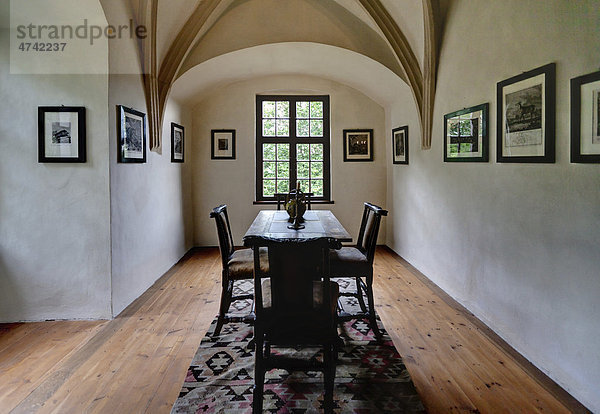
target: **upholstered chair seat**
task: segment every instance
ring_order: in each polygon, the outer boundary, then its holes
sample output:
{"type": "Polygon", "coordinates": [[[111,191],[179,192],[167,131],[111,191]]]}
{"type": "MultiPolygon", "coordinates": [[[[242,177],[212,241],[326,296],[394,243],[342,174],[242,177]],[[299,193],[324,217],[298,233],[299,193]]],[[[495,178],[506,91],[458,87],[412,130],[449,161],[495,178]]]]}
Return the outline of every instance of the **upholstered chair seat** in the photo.
{"type": "Polygon", "coordinates": [[[331,275],[361,276],[368,274],[372,266],[365,253],[364,253],[355,247],[344,247],[339,250],[333,250],[330,252],[331,270],[331,275]]]}
{"type": "MultiPolygon", "coordinates": [[[[253,254],[252,249],[242,249],[238,250],[235,250],[228,261],[229,277],[234,280],[240,280],[252,278],[254,265],[253,254]]],[[[260,252],[260,262],[261,270],[265,272],[268,270],[268,257],[266,248],[262,248],[260,252]]]]}

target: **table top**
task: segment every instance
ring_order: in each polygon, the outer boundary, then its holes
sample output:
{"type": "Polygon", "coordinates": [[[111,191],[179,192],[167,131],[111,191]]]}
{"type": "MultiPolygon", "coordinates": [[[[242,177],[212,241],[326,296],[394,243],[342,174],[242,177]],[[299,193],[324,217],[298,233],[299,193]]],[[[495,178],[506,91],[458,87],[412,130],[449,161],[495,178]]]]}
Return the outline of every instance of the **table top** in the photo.
{"type": "Polygon", "coordinates": [[[291,224],[288,220],[289,216],[285,210],[261,210],[242,239],[247,246],[247,238],[258,236],[279,239],[298,239],[322,237],[326,237],[335,239],[341,242],[351,242],[352,239],[350,235],[333,214],[330,210],[307,210],[303,217],[305,221],[302,223],[306,228],[298,230],[288,229],[287,226],[291,224]]]}

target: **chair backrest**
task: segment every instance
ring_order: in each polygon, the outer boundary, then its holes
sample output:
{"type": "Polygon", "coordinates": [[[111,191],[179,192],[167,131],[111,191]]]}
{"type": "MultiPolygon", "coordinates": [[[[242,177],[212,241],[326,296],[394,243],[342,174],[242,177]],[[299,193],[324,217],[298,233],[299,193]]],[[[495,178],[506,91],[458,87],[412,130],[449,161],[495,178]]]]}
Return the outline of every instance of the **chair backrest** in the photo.
{"type": "Polygon", "coordinates": [[[227,210],[227,205],[223,204],[213,209],[210,214],[210,217],[215,219],[216,224],[223,267],[225,269],[230,258],[234,251],[234,245],[227,210]]]}
{"type": "Polygon", "coordinates": [[[277,210],[281,210],[281,207],[285,205],[286,201],[287,193],[276,193],[275,196],[277,203],[277,210]]]}
{"type": "Polygon", "coordinates": [[[253,237],[244,241],[253,247],[254,251],[255,275],[255,303],[257,319],[260,319],[263,309],[262,279],[266,277],[270,278],[270,305],[272,312],[282,318],[294,314],[310,311],[314,309],[313,298],[313,280],[323,280],[322,305],[323,309],[330,309],[329,274],[329,248],[338,249],[342,247],[338,241],[326,238],[299,239],[281,240],[264,237],[253,237]],[[258,250],[261,247],[267,247],[269,262],[269,271],[268,276],[260,273],[258,250]]]}
{"type": "Polygon", "coordinates": [[[364,209],[356,247],[366,255],[369,262],[372,264],[373,262],[379,229],[382,216],[387,216],[388,211],[383,209],[380,207],[370,203],[364,202],[364,209]]]}

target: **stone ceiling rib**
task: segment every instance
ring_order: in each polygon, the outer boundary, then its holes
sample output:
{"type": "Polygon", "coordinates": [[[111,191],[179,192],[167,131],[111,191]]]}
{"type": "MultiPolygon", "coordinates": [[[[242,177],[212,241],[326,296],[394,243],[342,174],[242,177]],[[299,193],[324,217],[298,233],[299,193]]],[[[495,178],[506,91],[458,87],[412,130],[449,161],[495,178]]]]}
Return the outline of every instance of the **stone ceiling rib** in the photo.
{"type": "MultiPolygon", "coordinates": [[[[423,0],[423,6],[425,58],[423,64],[423,72],[412,47],[394,19],[379,0],[357,0],[371,17],[383,34],[399,63],[403,75],[411,89],[420,118],[422,136],[421,147],[426,149],[431,147],[431,132],[439,43],[437,38],[439,26],[438,0],[423,0]]],[[[142,4],[147,1],[153,4],[153,55],[149,67],[144,76],[144,85],[150,113],[151,149],[159,151],[160,147],[163,116],[169,92],[186,57],[190,53],[203,29],[207,27],[219,6],[231,4],[230,0],[204,0],[199,2],[173,41],[159,67],[156,61],[156,18],[157,8],[155,3],[159,0],[140,0],[142,4]]],[[[144,62],[149,58],[145,53],[144,62]]],[[[218,12],[223,13],[222,6],[218,12]]]]}

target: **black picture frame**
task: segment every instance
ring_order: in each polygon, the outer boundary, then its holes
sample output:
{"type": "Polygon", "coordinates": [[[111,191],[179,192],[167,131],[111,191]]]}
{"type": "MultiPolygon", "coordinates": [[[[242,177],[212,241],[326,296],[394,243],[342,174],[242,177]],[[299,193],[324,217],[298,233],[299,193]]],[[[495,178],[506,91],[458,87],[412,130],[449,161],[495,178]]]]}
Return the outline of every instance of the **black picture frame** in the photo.
{"type": "Polygon", "coordinates": [[[556,68],[555,63],[550,63],[497,83],[497,162],[510,163],[555,163],[555,117],[556,105],[555,90],[556,68]]]}
{"type": "Polygon", "coordinates": [[[343,149],[344,153],[343,162],[366,162],[373,161],[373,129],[343,129],[343,149]]]}
{"type": "Polygon", "coordinates": [[[121,105],[117,105],[117,137],[118,159],[118,163],[146,163],[146,114],[131,108],[121,105]]]}
{"type": "Polygon", "coordinates": [[[489,162],[489,136],[488,132],[489,112],[489,103],[485,103],[457,111],[444,115],[444,162],[489,162]]]}
{"type": "Polygon", "coordinates": [[[393,164],[402,164],[409,165],[409,148],[408,131],[409,133],[408,125],[405,125],[392,129],[392,150],[393,164]]]}
{"type": "Polygon", "coordinates": [[[213,129],[211,132],[211,159],[215,160],[234,159],[236,158],[236,129],[213,129]]]}
{"type": "Polygon", "coordinates": [[[40,106],[38,109],[38,163],[86,163],[86,118],[85,107],[69,106],[40,106]]]}
{"type": "Polygon", "coordinates": [[[184,163],[184,127],[176,123],[171,122],[171,162],[176,163],[184,163]]]}
{"type": "Polygon", "coordinates": [[[600,163],[600,71],[571,79],[571,148],[570,161],[573,163],[600,163]]]}

